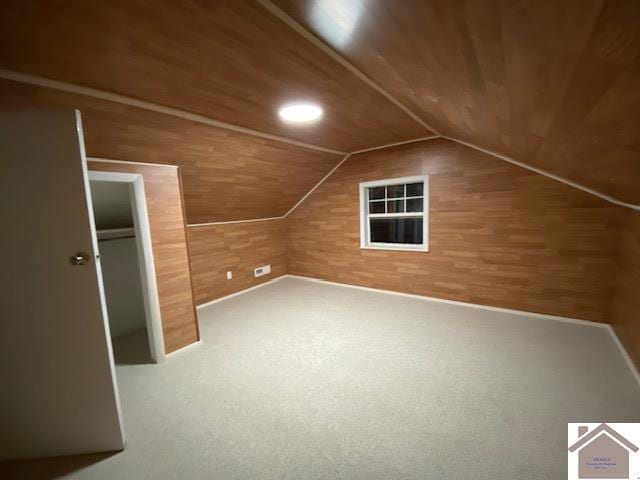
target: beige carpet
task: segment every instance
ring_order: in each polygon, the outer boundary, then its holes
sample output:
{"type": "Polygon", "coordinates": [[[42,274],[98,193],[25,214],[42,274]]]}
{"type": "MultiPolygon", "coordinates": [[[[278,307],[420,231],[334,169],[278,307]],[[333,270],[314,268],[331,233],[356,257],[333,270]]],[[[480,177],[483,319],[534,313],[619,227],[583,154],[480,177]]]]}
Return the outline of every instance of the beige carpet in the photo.
{"type": "Polygon", "coordinates": [[[203,343],[173,356],[161,365],[124,364],[117,369],[128,445],[125,451],[111,456],[83,457],[66,466],[63,461],[40,467],[40,478],[46,478],[45,470],[69,473],[70,478],[105,479],[428,479],[566,479],[567,421],[640,421],[640,390],[606,329],[532,318],[287,278],[199,311],[203,343]]]}

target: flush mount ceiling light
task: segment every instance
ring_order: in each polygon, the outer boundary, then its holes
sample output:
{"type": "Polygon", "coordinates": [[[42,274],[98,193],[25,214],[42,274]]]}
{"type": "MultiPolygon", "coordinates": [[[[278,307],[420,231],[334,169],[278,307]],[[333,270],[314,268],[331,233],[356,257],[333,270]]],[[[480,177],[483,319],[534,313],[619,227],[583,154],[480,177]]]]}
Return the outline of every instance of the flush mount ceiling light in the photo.
{"type": "Polygon", "coordinates": [[[279,109],[279,115],[282,120],[288,123],[295,123],[299,124],[304,123],[310,123],[316,121],[322,116],[323,112],[322,108],[316,104],[308,103],[293,103],[285,105],[279,109]]]}

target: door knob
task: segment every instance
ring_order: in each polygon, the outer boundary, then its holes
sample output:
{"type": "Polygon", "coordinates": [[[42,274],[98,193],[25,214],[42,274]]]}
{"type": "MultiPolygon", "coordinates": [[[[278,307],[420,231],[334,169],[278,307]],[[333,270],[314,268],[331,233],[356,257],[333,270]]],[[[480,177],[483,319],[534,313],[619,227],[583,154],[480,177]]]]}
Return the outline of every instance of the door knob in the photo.
{"type": "Polygon", "coordinates": [[[72,256],[71,256],[69,260],[71,265],[76,266],[80,265],[84,265],[89,262],[90,258],[89,254],[82,252],[80,252],[76,254],[72,256]]]}

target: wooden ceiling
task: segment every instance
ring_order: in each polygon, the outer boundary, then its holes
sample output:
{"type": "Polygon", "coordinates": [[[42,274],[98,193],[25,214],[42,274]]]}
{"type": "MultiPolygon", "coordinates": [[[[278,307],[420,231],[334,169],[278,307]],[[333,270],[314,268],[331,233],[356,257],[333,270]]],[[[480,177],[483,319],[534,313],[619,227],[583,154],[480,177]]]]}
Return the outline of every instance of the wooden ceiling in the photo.
{"type": "Polygon", "coordinates": [[[353,74],[254,1],[220,0],[97,0],[34,1],[11,0],[3,2],[0,29],[0,65],[4,68],[121,94],[207,116],[222,121],[342,151],[349,151],[426,136],[424,128],[384,96],[364,83],[353,74]],[[323,121],[311,127],[289,126],[279,120],[277,110],[282,104],[301,99],[313,100],[323,105],[325,112],[323,121]]]}
{"type": "Polygon", "coordinates": [[[442,134],[482,147],[569,179],[626,202],[640,205],[640,2],[636,0],[471,0],[467,1],[413,0],[273,0],[281,9],[319,37],[442,134]]]}
{"type": "MultiPolygon", "coordinates": [[[[640,2],[633,0],[566,0],[559,2],[532,0],[401,0],[118,0],[7,0],[0,21],[0,68],[122,95],[301,142],[346,152],[434,135],[428,124],[440,134],[513,158],[628,203],[640,204],[640,15],[640,2]],[[286,126],[276,116],[281,104],[301,99],[322,103],[326,114],[320,123],[304,127],[286,126]],[[329,46],[329,53],[318,46],[323,42],[329,46]],[[296,31],[295,21],[308,31],[296,31]]],[[[221,129],[129,106],[43,88],[1,82],[2,108],[48,106],[81,108],[85,117],[89,154],[135,161],[170,163],[182,166],[189,223],[248,219],[282,215],[340,160],[341,156],[221,129]]]]}
{"type": "Polygon", "coordinates": [[[209,126],[161,114],[88,97],[35,86],[0,80],[0,104],[4,110],[77,108],[82,111],[86,148],[88,156],[131,161],[177,165],[181,167],[187,220],[188,224],[274,217],[283,215],[330,170],[343,157],[209,126]]]}

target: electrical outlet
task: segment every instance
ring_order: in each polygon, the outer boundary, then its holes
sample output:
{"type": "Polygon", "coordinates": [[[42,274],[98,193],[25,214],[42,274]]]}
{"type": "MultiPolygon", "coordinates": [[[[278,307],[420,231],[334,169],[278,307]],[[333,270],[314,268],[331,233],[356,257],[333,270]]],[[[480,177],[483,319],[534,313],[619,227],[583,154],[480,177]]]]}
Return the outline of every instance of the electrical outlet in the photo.
{"type": "Polygon", "coordinates": [[[227,271],[226,276],[227,280],[231,280],[233,277],[232,271],[227,271]]]}
{"type": "Polygon", "coordinates": [[[271,273],[271,266],[272,265],[268,264],[263,266],[255,268],[254,271],[254,275],[255,277],[259,277],[271,273]]]}

